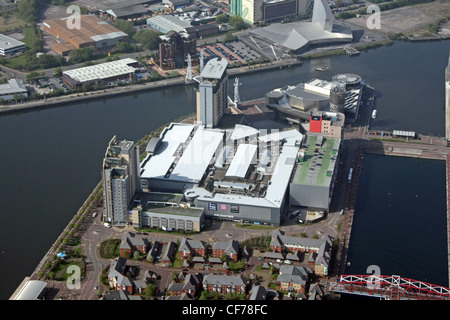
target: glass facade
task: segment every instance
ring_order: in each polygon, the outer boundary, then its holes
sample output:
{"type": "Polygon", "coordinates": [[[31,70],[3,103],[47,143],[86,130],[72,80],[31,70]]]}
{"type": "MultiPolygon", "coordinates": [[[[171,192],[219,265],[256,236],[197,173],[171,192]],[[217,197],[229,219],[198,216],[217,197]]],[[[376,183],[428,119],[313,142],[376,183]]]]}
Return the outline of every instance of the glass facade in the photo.
{"type": "Polygon", "coordinates": [[[242,16],[242,0],[231,0],[230,3],[230,15],[237,16],[242,16]]]}

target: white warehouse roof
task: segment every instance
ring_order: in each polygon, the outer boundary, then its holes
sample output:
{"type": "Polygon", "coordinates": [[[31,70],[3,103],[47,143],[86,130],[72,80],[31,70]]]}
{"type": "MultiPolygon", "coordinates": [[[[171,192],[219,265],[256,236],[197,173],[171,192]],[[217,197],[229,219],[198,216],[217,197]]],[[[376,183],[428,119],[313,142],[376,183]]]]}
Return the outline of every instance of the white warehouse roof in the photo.
{"type": "Polygon", "coordinates": [[[65,71],[63,73],[74,80],[81,83],[89,81],[99,80],[111,78],[123,75],[128,74],[134,73],[136,69],[130,65],[138,62],[130,58],[129,58],[119,60],[86,67],[79,68],[71,70],[65,71]]]}
{"type": "Polygon", "coordinates": [[[226,173],[226,176],[229,177],[246,178],[245,177],[248,171],[249,166],[252,164],[256,164],[257,149],[257,145],[251,144],[240,144],[237,149],[236,153],[226,173]]]}

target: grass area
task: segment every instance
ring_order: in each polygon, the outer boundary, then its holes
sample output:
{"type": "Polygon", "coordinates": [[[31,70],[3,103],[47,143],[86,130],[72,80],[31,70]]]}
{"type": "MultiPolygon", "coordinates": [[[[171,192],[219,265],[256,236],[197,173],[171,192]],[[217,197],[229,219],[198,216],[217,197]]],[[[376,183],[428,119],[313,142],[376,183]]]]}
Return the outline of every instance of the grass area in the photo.
{"type": "Polygon", "coordinates": [[[27,60],[27,59],[26,55],[23,54],[18,56],[10,58],[4,60],[7,67],[14,69],[18,69],[19,66],[23,66],[26,64],[27,60]]]}
{"type": "Polygon", "coordinates": [[[81,276],[84,277],[85,273],[86,266],[84,262],[82,261],[60,261],[62,262],[57,263],[51,271],[52,275],[50,275],[50,279],[51,278],[58,281],[65,281],[71,275],[67,273],[67,271],[68,267],[74,265],[79,267],[81,272],[81,276]]]}
{"type": "Polygon", "coordinates": [[[33,42],[37,40],[38,40],[36,33],[36,31],[34,27],[28,27],[30,26],[23,28],[23,32],[25,36],[25,38],[21,41],[25,43],[28,48],[32,48],[33,46],[33,42]]]}
{"type": "MultiPolygon", "coordinates": [[[[35,32],[35,28],[28,26],[23,28],[23,32],[25,36],[25,38],[21,40],[21,41],[25,43],[27,47],[27,49],[31,49],[33,47],[33,43],[37,40],[38,40],[37,36],[35,32]]],[[[21,68],[19,67],[21,66],[25,66],[27,62],[27,57],[24,53],[20,55],[15,57],[5,59],[5,65],[10,68],[17,69],[21,68]]]]}
{"type": "Polygon", "coordinates": [[[325,143],[326,143],[326,145],[324,149],[324,155],[323,155],[321,167],[318,176],[316,185],[323,185],[326,179],[326,174],[328,170],[330,161],[332,155],[332,151],[335,141],[334,139],[327,139],[325,143]]]}
{"type": "Polygon", "coordinates": [[[121,239],[110,239],[103,241],[100,246],[100,257],[108,259],[112,259],[117,257],[118,255],[119,257],[119,247],[121,243],[121,239]]]}
{"type": "Polygon", "coordinates": [[[317,137],[315,136],[310,136],[308,144],[308,148],[305,154],[303,163],[301,165],[301,169],[298,174],[296,178],[296,182],[300,184],[304,183],[309,169],[313,153],[315,148],[315,144],[317,137]]]}
{"type": "Polygon", "coordinates": [[[336,49],[338,50],[333,50],[321,52],[316,53],[302,56],[300,57],[305,60],[307,59],[310,59],[328,56],[337,55],[341,55],[346,54],[346,51],[343,49],[336,49]]]}
{"type": "Polygon", "coordinates": [[[4,33],[17,30],[20,30],[21,28],[26,26],[27,22],[22,19],[19,15],[17,11],[11,11],[7,12],[3,12],[1,16],[0,17],[0,33],[4,33]]]}

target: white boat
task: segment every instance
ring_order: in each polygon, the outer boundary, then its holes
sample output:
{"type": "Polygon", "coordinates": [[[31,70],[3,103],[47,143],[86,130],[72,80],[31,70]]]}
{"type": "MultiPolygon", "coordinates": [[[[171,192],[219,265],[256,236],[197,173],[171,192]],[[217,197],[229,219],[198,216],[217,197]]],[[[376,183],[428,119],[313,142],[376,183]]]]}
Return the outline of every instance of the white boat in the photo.
{"type": "Polygon", "coordinates": [[[372,114],[371,118],[372,116],[372,119],[375,119],[377,115],[377,110],[373,110],[372,114]]]}

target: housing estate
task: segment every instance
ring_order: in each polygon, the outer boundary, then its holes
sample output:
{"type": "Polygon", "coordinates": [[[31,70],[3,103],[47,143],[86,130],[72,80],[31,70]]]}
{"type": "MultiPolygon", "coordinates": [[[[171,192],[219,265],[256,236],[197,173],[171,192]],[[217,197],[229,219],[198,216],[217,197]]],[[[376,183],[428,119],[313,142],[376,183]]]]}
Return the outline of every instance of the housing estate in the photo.
{"type": "Polygon", "coordinates": [[[332,241],[331,237],[327,236],[322,239],[314,239],[297,237],[285,236],[281,230],[278,230],[273,233],[271,242],[270,243],[270,249],[282,258],[282,253],[289,252],[296,252],[309,253],[309,263],[314,264],[315,266],[315,274],[324,276],[328,274],[329,264],[331,259],[332,241]]]}
{"type": "Polygon", "coordinates": [[[218,275],[212,273],[205,276],[203,280],[203,289],[209,291],[226,294],[229,293],[241,293],[245,294],[247,287],[247,280],[242,276],[218,275]]]}

